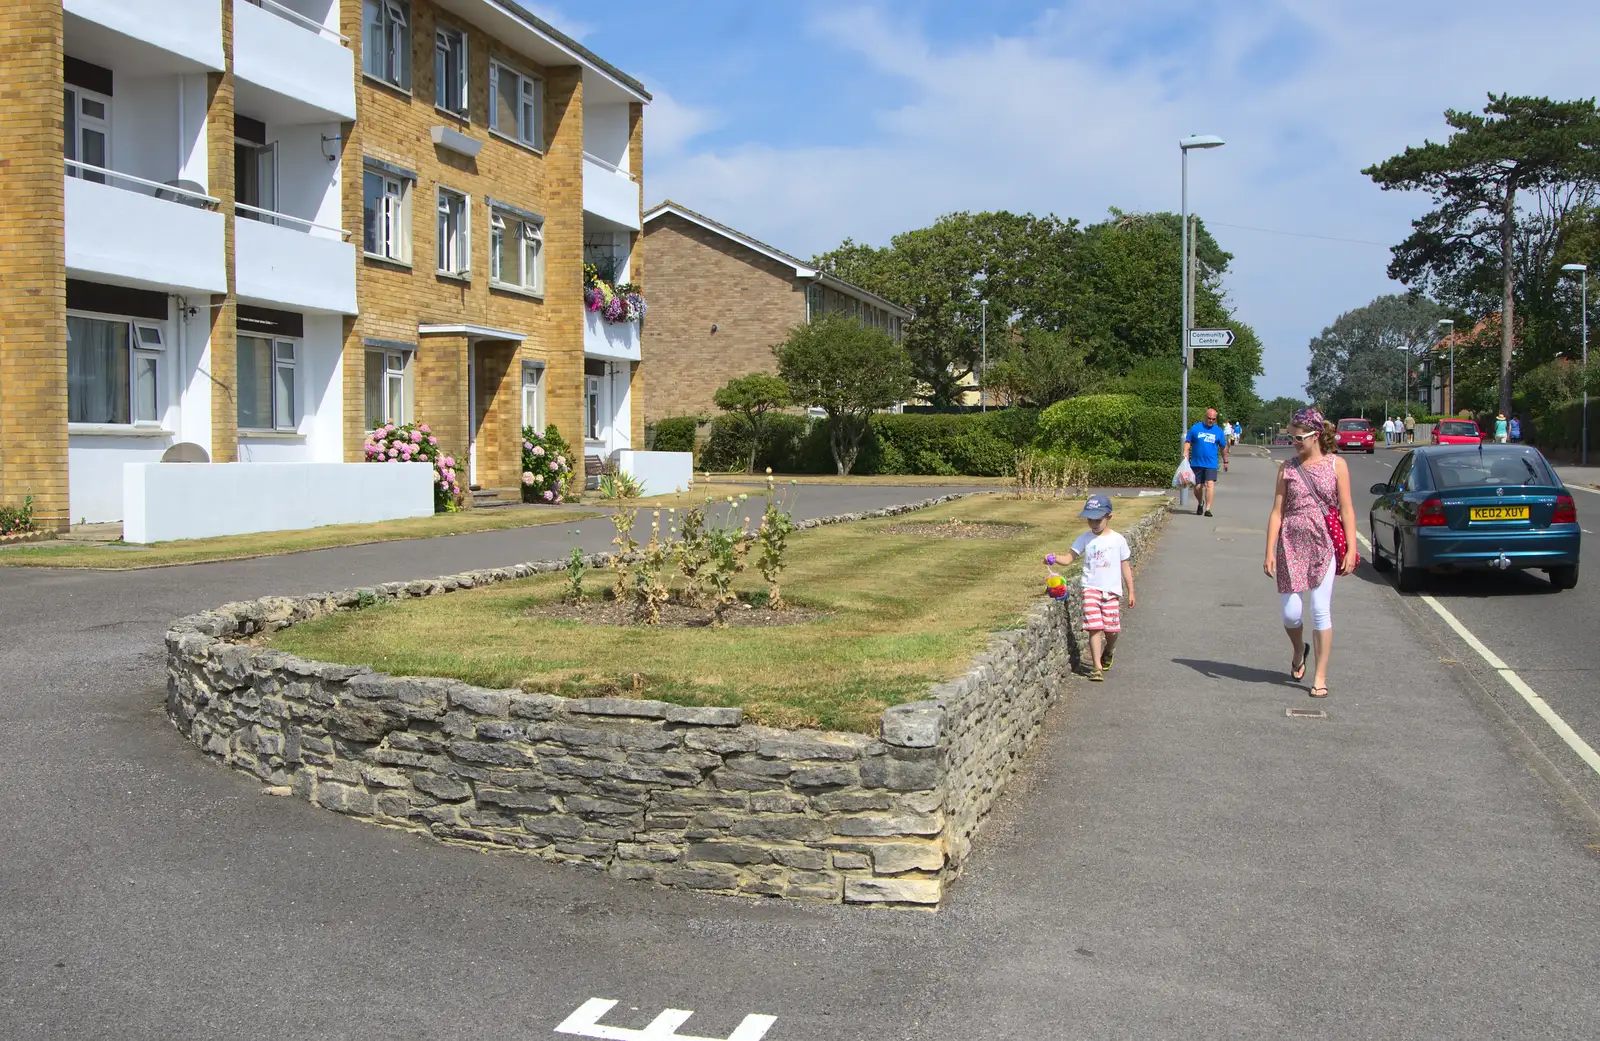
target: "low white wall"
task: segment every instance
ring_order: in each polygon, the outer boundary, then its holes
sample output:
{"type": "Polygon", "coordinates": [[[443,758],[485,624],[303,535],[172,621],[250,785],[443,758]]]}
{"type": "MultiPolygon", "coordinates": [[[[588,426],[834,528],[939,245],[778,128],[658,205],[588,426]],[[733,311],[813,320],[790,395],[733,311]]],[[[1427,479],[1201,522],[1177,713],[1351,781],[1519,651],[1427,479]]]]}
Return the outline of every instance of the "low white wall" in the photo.
{"type": "Polygon", "coordinates": [[[618,464],[623,472],[641,481],[644,486],[642,494],[649,495],[665,494],[672,491],[690,488],[693,477],[693,453],[681,452],[657,452],[622,450],[617,453],[618,464]]]}
{"type": "Polygon", "coordinates": [[[123,521],[125,542],[142,543],[381,521],[433,515],[433,469],[429,463],[275,463],[163,464],[127,464],[123,471],[123,521]]]}
{"type": "Polygon", "coordinates": [[[75,524],[115,522],[123,518],[123,467],[131,463],[158,463],[164,451],[176,441],[171,435],[147,436],[73,433],[69,432],[68,443],[70,521],[75,524]]]}

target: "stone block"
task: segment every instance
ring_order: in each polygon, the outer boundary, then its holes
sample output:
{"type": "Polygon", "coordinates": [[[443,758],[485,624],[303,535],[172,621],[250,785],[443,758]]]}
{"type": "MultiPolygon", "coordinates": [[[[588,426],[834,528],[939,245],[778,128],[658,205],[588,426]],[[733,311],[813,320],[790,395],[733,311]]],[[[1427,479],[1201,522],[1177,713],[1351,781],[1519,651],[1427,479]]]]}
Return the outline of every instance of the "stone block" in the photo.
{"type": "Polygon", "coordinates": [[[857,812],[892,809],[897,805],[897,796],[885,790],[848,790],[824,792],[810,796],[812,804],[817,811],[825,813],[842,812],[857,812]]]}
{"type": "Polygon", "coordinates": [[[530,814],[522,816],[521,821],[523,828],[530,834],[550,837],[554,839],[574,839],[582,837],[585,833],[585,823],[577,818],[558,813],[530,814]]]}
{"type": "Polygon", "coordinates": [[[521,724],[502,720],[486,720],[476,724],[474,736],[480,741],[504,741],[520,739],[523,735],[523,730],[521,724]]]}
{"type": "Polygon", "coordinates": [[[736,888],[739,878],[739,872],[735,867],[710,864],[699,864],[692,867],[675,864],[660,869],[656,877],[662,884],[674,887],[706,891],[731,891],[736,888]]]}
{"type": "Polygon", "coordinates": [[[802,813],[807,807],[807,800],[803,797],[786,792],[770,792],[749,795],[749,805],[752,810],[761,813],[802,813]]]}
{"type": "Polygon", "coordinates": [[[556,808],[556,798],[545,792],[503,789],[483,786],[476,788],[476,800],[480,805],[504,807],[510,809],[548,812],[556,808]]]}
{"type": "Polygon", "coordinates": [[[370,816],[376,811],[376,803],[374,797],[364,789],[336,783],[321,782],[317,784],[313,800],[318,805],[336,812],[357,816],[370,816]]]}
{"type": "Polygon", "coordinates": [[[650,700],[638,700],[622,698],[575,698],[568,701],[568,712],[574,714],[651,719],[666,719],[670,706],[665,702],[650,700]]]}
{"type": "Polygon", "coordinates": [[[598,841],[574,841],[569,840],[555,842],[555,849],[560,853],[590,859],[608,858],[613,854],[614,847],[612,843],[598,841]]]}
{"type": "Polygon", "coordinates": [[[730,836],[762,839],[806,842],[827,837],[830,832],[830,824],[825,820],[793,816],[747,818],[733,822],[728,829],[730,836]]]}
{"type": "Polygon", "coordinates": [[[880,755],[864,760],[861,764],[861,783],[864,787],[888,789],[892,791],[923,791],[937,788],[943,772],[943,764],[937,759],[903,760],[890,755],[880,755]]]}
{"type": "Polygon", "coordinates": [[[937,872],[944,867],[945,853],[937,841],[919,842],[891,842],[874,846],[871,853],[874,873],[881,875],[896,875],[911,871],[937,872]]]}
{"type": "Polygon", "coordinates": [[[685,863],[710,862],[742,865],[769,864],[773,861],[772,850],[756,844],[717,840],[691,842],[683,859],[685,863]]]}
{"type": "Polygon", "coordinates": [[[943,707],[926,702],[918,702],[890,707],[882,714],[880,725],[881,738],[885,743],[905,747],[931,748],[937,745],[943,733],[945,717],[943,707]]]}
{"type": "Polygon", "coordinates": [[[870,858],[867,854],[852,852],[837,852],[832,854],[832,864],[836,870],[845,871],[870,870],[871,864],[870,858]]]}
{"type": "Polygon", "coordinates": [[[464,761],[511,767],[523,767],[537,765],[538,760],[530,751],[515,744],[501,742],[489,743],[466,741],[453,741],[447,746],[451,757],[464,761]]]}
{"type": "Polygon", "coordinates": [[[852,735],[824,736],[780,732],[770,732],[759,741],[757,748],[758,753],[767,758],[793,761],[798,760],[833,760],[850,761],[860,758],[863,748],[870,740],[852,735]]]}
{"type": "Polygon", "coordinates": [[[410,786],[409,780],[405,773],[399,770],[380,767],[368,766],[361,770],[361,777],[367,785],[389,789],[403,789],[410,786]]]}
{"type": "Polygon", "coordinates": [[[942,883],[936,879],[871,879],[849,878],[844,881],[843,900],[847,903],[896,903],[922,905],[937,905],[941,899],[942,883]]]}
{"type": "Polygon", "coordinates": [[[557,723],[535,723],[528,727],[527,736],[530,741],[555,743],[575,750],[591,748],[609,748],[639,750],[657,750],[679,746],[679,735],[654,726],[638,724],[609,728],[602,725],[580,726],[557,723]]]}
{"type": "Polygon", "coordinates": [[[823,765],[802,767],[795,769],[789,779],[793,788],[806,790],[830,788],[841,788],[859,784],[862,780],[860,768],[854,763],[834,763],[823,765]]]}
{"type": "Polygon", "coordinates": [[[698,731],[692,730],[684,732],[684,744],[689,748],[721,755],[744,752],[754,752],[759,744],[758,736],[745,729],[728,731],[698,731]]]}
{"type": "Polygon", "coordinates": [[[563,798],[563,805],[568,812],[589,816],[625,816],[640,812],[644,808],[638,804],[589,796],[571,795],[563,798]]]}
{"type": "Polygon", "coordinates": [[[510,718],[525,720],[544,721],[553,717],[560,711],[564,710],[566,699],[545,694],[512,692],[508,696],[510,718]]]}
{"type": "Polygon", "coordinates": [[[712,808],[743,810],[749,807],[752,796],[737,793],[697,790],[670,790],[650,793],[650,804],[653,810],[696,810],[712,808]]]}
{"type": "Polygon", "coordinates": [[[468,798],[472,795],[472,788],[465,782],[457,778],[426,772],[419,772],[412,776],[411,783],[417,790],[447,802],[458,801],[468,798]]]}
{"type": "Polygon", "coordinates": [[[801,847],[770,847],[772,858],[776,863],[789,868],[807,871],[826,871],[832,864],[831,855],[825,851],[801,847]]]}
{"type": "Polygon", "coordinates": [[[613,877],[625,880],[636,881],[654,880],[659,869],[655,865],[646,862],[617,860],[607,867],[607,873],[613,877]]]}
{"type": "Polygon", "coordinates": [[[669,704],[666,709],[665,718],[669,723],[713,727],[737,727],[742,725],[744,714],[742,709],[737,707],[696,706],[682,706],[669,704]]]}
{"type": "Polygon", "coordinates": [[[617,856],[624,860],[639,860],[660,863],[672,862],[680,859],[681,851],[677,846],[654,843],[631,843],[626,842],[617,844],[617,856]]]}
{"type": "Polygon", "coordinates": [[[836,835],[847,837],[885,837],[937,835],[943,830],[943,814],[872,814],[836,818],[831,822],[836,835]]]}

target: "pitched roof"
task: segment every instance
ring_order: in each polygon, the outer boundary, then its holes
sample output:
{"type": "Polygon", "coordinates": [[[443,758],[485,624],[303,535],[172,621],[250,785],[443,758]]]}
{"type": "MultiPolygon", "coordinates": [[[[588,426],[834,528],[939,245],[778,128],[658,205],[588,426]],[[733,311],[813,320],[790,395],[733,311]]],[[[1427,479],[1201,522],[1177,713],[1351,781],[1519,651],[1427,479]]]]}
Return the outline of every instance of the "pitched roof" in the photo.
{"type": "Polygon", "coordinates": [[[500,8],[500,13],[510,17],[513,22],[519,22],[557,50],[576,60],[577,64],[589,67],[610,79],[643,102],[652,101],[651,95],[639,80],[624,73],[589,49],[536,14],[518,0],[491,0],[491,6],[500,8]]]}
{"type": "Polygon", "coordinates": [[[861,287],[823,271],[811,264],[671,200],[665,200],[643,214],[643,222],[647,224],[663,215],[672,214],[792,268],[797,278],[812,279],[860,299],[867,300],[904,320],[914,317],[913,312],[861,287]]]}

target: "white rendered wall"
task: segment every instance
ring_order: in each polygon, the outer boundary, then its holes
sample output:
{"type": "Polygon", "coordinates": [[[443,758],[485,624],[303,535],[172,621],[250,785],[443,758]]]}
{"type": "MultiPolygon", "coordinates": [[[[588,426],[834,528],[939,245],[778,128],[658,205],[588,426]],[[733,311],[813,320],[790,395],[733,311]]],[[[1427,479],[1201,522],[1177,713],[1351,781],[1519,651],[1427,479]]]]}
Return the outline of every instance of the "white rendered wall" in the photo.
{"type": "Polygon", "coordinates": [[[105,26],[127,36],[217,71],[223,71],[221,7],[217,0],[63,0],[65,12],[105,26]]]}
{"type": "Polygon", "coordinates": [[[617,453],[618,464],[622,471],[641,481],[644,486],[643,495],[658,495],[690,488],[693,478],[693,453],[681,452],[654,452],[623,450],[617,453]]]}
{"type": "Polygon", "coordinates": [[[625,171],[630,170],[628,114],[628,103],[601,103],[584,100],[584,151],[625,171]]]}
{"type": "Polygon", "coordinates": [[[367,523],[433,515],[433,467],[427,463],[256,463],[200,464],[130,464],[123,469],[123,535],[127,542],[145,543],[284,530],[297,530],[336,524],[367,523]]]}
{"type": "Polygon", "coordinates": [[[156,463],[175,440],[172,436],[113,436],[94,434],[69,434],[68,458],[69,466],[69,506],[71,523],[105,523],[123,519],[123,465],[129,463],[156,463]]]}

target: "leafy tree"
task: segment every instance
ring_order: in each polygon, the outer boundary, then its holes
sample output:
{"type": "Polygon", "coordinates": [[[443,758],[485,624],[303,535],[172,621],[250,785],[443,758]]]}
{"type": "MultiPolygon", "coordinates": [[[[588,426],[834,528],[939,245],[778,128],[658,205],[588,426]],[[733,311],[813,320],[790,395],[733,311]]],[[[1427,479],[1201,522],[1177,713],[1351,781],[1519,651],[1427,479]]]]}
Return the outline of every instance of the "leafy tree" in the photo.
{"type": "Polygon", "coordinates": [[[983,383],[1010,404],[1042,408],[1061,400],[1090,392],[1099,378],[1088,366],[1086,349],[1066,332],[1029,327],[1016,333],[1004,348],[998,362],[992,363],[983,383]]]}
{"type": "Polygon", "coordinates": [[[1561,103],[1542,98],[1490,94],[1483,114],[1446,110],[1444,119],[1454,132],[1444,144],[1425,142],[1362,171],[1384,190],[1422,190],[1431,196],[1435,209],[1413,222],[1413,233],[1394,249],[1389,274],[1411,287],[1435,291],[1442,285],[1458,291],[1481,281],[1486,269],[1499,274],[1501,329],[1498,410],[1509,412],[1512,406],[1512,363],[1517,320],[1518,228],[1528,199],[1548,198],[1563,185],[1592,186],[1600,175],[1600,113],[1593,99],[1561,103]]]}
{"type": "Polygon", "coordinates": [[[1392,294],[1378,297],[1366,305],[1341,315],[1310,342],[1311,357],[1306,388],[1312,398],[1334,413],[1349,414],[1385,401],[1401,402],[1405,395],[1407,364],[1412,374],[1412,387],[1416,386],[1418,363],[1439,339],[1438,320],[1451,315],[1445,308],[1421,296],[1392,294]]]}
{"type": "Polygon", "coordinates": [[[839,314],[831,314],[793,329],[786,340],[774,349],[781,375],[796,402],[819,407],[826,412],[829,423],[830,447],[839,476],[848,474],[853,466],[872,413],[904,401],[915,387],[909,354],[883,330],[867,326],[855,318],[839,314]]]}
{"type": "Polygon", "coordinates": [[[787,383],[779,377],[766,373],[753,373],[733,379],[714,392],[713,401],[720,410],[739,415],[744,421],[748,440],[747,472],[753,472],[756,455],[766,435],[768,413],[789,406],[793,400],[787,383]]]}
{"type": "Polygon", "coordinates": [[[1305,405],[1304,401],[1293,398],[1280,396],[1260,405],[1250,413],[1245,425],[1248,430],[1270,435],[1288,426],[1294,412],[1305,405]]]}
{"type": "Polygon", "coordinates": [[[1071,250],[1077,235],[1076,222],[1003,212],[945,214],[931,226],[895,235],[888,247],[876,248],[848,240],[813,261],[820,268],[912,310],[916,316],[905,328],[905,345],[913,361],[915,374],[933,405],[949,405],[961,400],[964,380],[977,369],[981,356],[984,299],[988,301],[989,344],[1003,343],[1007,327],[1014,321],[1061,329],[1070,277],[1071,250]]]}

